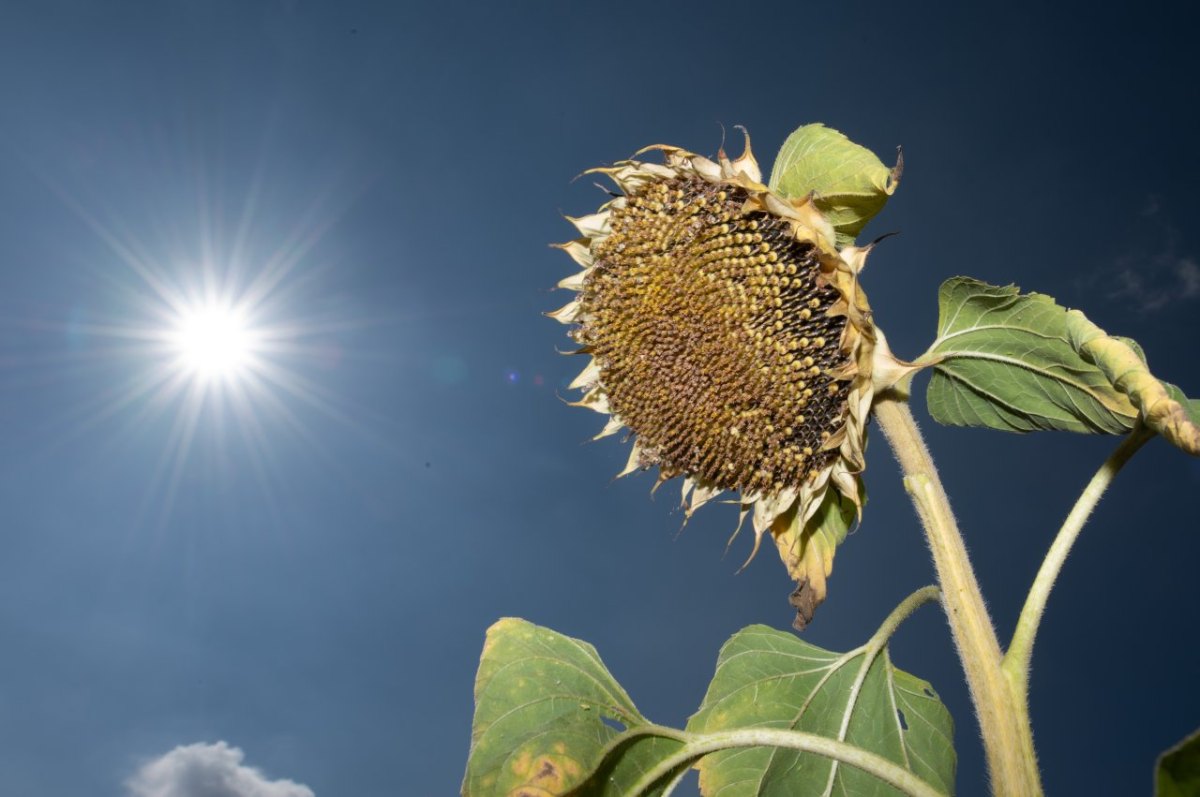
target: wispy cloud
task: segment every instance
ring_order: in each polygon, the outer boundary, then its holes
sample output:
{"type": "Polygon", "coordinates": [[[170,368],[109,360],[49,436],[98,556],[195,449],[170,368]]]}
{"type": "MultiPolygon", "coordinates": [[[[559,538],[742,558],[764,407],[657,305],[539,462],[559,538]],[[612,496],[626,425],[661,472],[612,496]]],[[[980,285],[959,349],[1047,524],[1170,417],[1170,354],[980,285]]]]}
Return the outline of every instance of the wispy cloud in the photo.
{"type": "Polygon", "coordinates": [[[129,797],[315,797],[314,792],[306,786],[287,779],[270,780],[259,770],[243,764],[244,751],[219,740],[216,744],[196,743],[177,747],[163,755],[144,764],[126,783],[129,797]]]}
{"type": "Polygon", "coordinates": [[[1194,258],[1178,256],[1168,251],[1149,257],[1144,257],[1130,263],[1131,258],[1121,258],[1110,297],[1130,300],[1144,311],[1152,311],[1200,296],[1200,266],[1194,258]]]}
{"type": "Polygon", "coordinates": [[[1151,242],[1142,248],[1129,250],[1115,259],[1111,266],[1091,275],[1085,282],[1094,288],[1103,286],[1109,298],[1129,303],[1146,313],[1200,298],[1200,264],[1194,256],[1180,251],[1178,230],[1165,218],[1159,198],[1150,196],[1139,215],[1145,221],[1138,224],[1145,229],[1144,238],[1151,242]]]}

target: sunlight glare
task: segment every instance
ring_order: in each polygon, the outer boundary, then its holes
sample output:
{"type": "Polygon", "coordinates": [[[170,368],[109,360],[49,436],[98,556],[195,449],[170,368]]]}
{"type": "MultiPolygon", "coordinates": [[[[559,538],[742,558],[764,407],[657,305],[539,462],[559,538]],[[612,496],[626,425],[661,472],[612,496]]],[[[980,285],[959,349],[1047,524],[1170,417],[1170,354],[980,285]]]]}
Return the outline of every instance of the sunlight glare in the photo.
{"type": "Polygon", "coordinates": [[[161,437],[161,452],[151,471],[137,522],[156,516],[153,524],[165,529],[179,493],[206,484],[252,476],[272,513],[282,511],[275,498],[282,484],[274,470],[284,458],[282,446],[302,445],[313,460],[332,461],[332,455],[310,424],[320,416],[372,440],[358,419],[363,412],[348,413],[345,398],[327,382],[345,360],[342,340],[367,323],[336,312],[320,278],[325,272],[313,251],[332,222],[320,198],[290,225],[274,226],[281,212],[296,210],[286,202],[264,202],[257,182],[250,186],[240,214],[228,214],[196,187],[201,216],[181,211],[178,224],[146,229],[147,240],[137,237],[119,220],[107,220],[69,196],[65,197],[109,249],[98,272],[109,288],[86,323],[64,324],[64,332],[79,331],[95,341],[78,353],[90,365],[98,355],[120,370],[119,381],[98,390],[72,412],[80,421],[67,437],[120,416],[122,438],[161,437]],[[263,206],[274,209],[261,219],[263,206]],[[114,259],[126,268],[110,268],[114,259]],[[105,309],[110,299],[115,312],[105,309]]]}
{"type": "Polygon", "coordinates": [[[228,380],[236,377],[250,365],[255,350],[255,335],[238,309],[226,305],[214,303],[187,310],[180,315],[172,341],[177,354],[180,367],[186,372],[202,380],[224,379],[228,380]]]}

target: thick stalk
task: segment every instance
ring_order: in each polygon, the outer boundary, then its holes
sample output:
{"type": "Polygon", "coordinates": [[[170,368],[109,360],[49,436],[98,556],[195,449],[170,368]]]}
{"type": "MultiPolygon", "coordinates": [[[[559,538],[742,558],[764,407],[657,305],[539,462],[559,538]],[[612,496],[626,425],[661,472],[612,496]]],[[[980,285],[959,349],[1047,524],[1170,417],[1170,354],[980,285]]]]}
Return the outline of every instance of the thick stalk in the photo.
{"type": "Polygon", "coordinates": [[[1122,467],[1154,434],[1139,423],[1114,451],[1092,478],[1073,507],[1055,538],[1034,580],[1021,613],[1010,645],[1004,659],[1003,666],[1022,702],[1027,704],[1028,675],[1035,636],[1051,590],[1078,535],[1107,488],[1122,467]]]}
{"type": "Polygon", "coordinates": [[[1001,649],[940,478],[904,397],[891,391],[876,398],[875,417],[904,472],[906,484],[925,530],[942,594],[942,600],[980,725],[993,792],[1001,797],[1032,797],[1042,793],[1025,702],[1017,698],[1002,668],[1001,649]]]}

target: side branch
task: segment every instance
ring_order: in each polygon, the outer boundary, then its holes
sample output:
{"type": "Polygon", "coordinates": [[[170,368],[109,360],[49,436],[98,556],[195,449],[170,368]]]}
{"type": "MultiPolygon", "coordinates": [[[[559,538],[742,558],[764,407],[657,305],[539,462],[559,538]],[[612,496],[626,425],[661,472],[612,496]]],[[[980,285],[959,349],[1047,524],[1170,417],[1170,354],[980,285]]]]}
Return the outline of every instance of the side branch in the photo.
{"type": "Polygon", "coordinates": [[[1139,423],[1106,460],[1087,485],[1064,522],[1049,550],[1034,580],[1022,610],[1009,648],[1004,658],[1003,666],[1024,703],[1028,691],[1028,675],[1035,636],[1051,590],[1072,547],[1088,518],[1123,465],[1155,434],[1139,423]]]}
{"type": "Polygon", "coordinates": [[[940,792],[905,768],[873,752],[827,737],[799,731],[761,728],[740,729],[692,736],[684,748],[649,770],[627,793],[632,797],[640,797],[677,769],[697,760],[705,755],[727,749],[766,746],[786,748],[819,755],[859,769],[872,775],[912,797],[945,797],[940,792]]]}
{"type": "Polygon", "coordinates": [[[880,649],[886,644],[902,622],[908,618],[914,611],[927,603],[939,600],[940,596],[940,591],[937,586],[930,585],[917,590],[907,597],[892,611],[866,645],[867,648],[880,649]]]}

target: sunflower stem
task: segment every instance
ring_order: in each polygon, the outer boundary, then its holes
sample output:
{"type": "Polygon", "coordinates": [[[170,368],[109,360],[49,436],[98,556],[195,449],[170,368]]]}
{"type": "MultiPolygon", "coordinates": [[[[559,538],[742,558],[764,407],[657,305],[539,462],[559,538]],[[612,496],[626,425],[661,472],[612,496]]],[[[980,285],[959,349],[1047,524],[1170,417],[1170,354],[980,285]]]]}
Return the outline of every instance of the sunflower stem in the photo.
{"type": "Polygon", "coordinates": [[[1034,641],[1051,590],[1073,545],[1090,515],[1121,468],[1155,434],[1139,423],[1113,452],[1094,475],[1079,497],[1053,541],[1031,587],[1003,662],[1004,669],[1023,704],[1028,702],[1028,676],[1034,641]]]}
{"type": "Polygon", "coordinates": [[[942,483],[904,396],[888,392],[878,395],[874,408],[876,419],[901,466],[905,484],[922,523],[933,558],[944,607],[980,725],[993,793],[1002,797],[1033,797],[1042,793],[1027,709],[1004,673],[1000,646],[942,483]]]}
{"type": "Polygon", "coordinates": [[[630,797],[641,797],[670,774],[708,754],[729,749],[767,746],[790,749],[822,756],[856,768],[876,777],[912,797],[945,797],[938,790],[902,766],[870,751],[825,736],[799,731],[763,728],[750,728],[732,731],[724,731],[707,734],[694,734],[680,751],[664,759],[648,771],[625,793],[630,797]]]}
{"type": "Polygon", "coordinates": [[[940,597],[939,587],[931,585],[918,589],[907,597],[891,612],[865,646],[866,648],[877,649],[884,647],[901,623],[905,620],[917,609],[926,603],[937,601],[940,597]]]}

